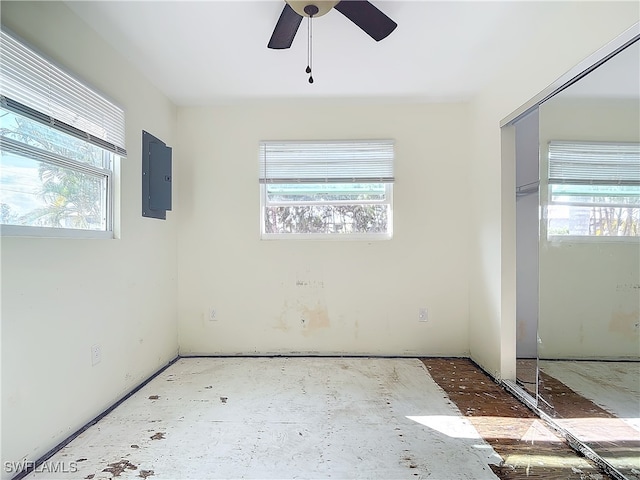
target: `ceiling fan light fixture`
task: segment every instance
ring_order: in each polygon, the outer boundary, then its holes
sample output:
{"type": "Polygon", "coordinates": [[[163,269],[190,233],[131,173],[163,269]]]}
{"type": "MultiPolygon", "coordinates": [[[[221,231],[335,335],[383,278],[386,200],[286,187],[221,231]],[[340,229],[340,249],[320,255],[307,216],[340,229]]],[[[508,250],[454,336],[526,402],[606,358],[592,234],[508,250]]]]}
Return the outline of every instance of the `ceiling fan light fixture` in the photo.
{"type": "Polygon", "coordinates": [[[339,1],[327,0],[285,0],[295,12],[304,17],[309,17],[313,16],[315,18],[324,15],[330,11],[333,7],[339,3],[339,1]],[[316,13],[310,13],[307,11],[309,7],[316,7],[313,9],[309,9],[312,12],[316,9],[316,13]]]}
{"type": "Polygon", "coordinates": [[[304,6],[304,10],[307,15],[311,18],[315,16],[319,13],[319,10],[317,6],[312,4],[311,4],[304,6]]]}

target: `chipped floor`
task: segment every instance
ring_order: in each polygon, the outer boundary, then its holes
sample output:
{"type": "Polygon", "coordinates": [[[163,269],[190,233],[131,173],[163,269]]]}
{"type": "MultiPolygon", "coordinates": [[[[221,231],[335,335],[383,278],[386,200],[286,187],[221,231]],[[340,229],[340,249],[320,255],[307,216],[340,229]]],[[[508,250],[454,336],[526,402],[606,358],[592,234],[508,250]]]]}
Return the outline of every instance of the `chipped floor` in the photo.
{"type": "MultiPolygon", "coordinates": [[[[77,471],[48,473],[46,479],[109,479],[114,478],[187,479],[380,478],[391,479],[478,480],[499,478],[492,471],[501,461],[491,446],[481,438],[471,422],[458,409],[428,374],[424,364],[419,359],[351,358],[279,358],[182,358],[167,369],[48,460],[47,464],[72,463],[77,471]]],[[[36,471],[25,477],[31,480],[44,480],[44,474],[36,471]]]]}

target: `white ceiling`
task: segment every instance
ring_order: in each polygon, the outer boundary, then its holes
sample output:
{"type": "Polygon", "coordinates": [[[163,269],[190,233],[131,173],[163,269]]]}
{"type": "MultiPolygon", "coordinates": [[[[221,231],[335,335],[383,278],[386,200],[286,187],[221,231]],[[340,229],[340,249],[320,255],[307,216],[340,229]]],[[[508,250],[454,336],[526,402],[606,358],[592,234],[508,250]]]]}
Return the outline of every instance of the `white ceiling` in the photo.
{"type": "Polygon", "coordinates": [[[430,101],[467,99],[481,88],[538,28],[537,21],[527,21],[527,5],[541,2],[372,1],[378,8],[398,23],[398,27],[389,37],[377,43],[336,10],[314,20],[313,64],[315,84],[307,83],[306,19],[301,25],[292,47],[287,50],[271,50],[266,47],[284,4],[283,0],[237,1],[68,1],[68,6],[130,61],[177,105],[207,105],[259,99],[375,99],[385,98],[430,101]]]}

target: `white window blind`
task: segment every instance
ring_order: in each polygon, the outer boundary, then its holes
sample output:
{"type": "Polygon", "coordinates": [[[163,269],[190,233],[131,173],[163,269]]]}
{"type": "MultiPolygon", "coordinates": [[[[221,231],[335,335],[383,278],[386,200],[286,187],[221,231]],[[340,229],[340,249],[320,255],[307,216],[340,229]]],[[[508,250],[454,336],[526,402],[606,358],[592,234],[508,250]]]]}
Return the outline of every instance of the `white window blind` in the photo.
{"type": "Polygon", "coordinates": [[[124,113],[122,109],[57,66],[25,45],[5,31],[0,31],[0,101],[6,109],[48,125],[116,153],[121,156],[126,156],[125,139],[125,124],[124,113]]]}
{"type": "Polygon", "coordinates": [[[640,143],[582,142],[553,141],[549,143],[549,184],[600,185],[640,185],[640,143]]]}
{"type": "Polygon", "coordinates": [[[284,184],[299,183],[317,184],[324,183],[392,183],[394,179],[394,144],[392,140],[365,140],[361,141],[264,141],[260,143],[260,183],[284,184]]]}

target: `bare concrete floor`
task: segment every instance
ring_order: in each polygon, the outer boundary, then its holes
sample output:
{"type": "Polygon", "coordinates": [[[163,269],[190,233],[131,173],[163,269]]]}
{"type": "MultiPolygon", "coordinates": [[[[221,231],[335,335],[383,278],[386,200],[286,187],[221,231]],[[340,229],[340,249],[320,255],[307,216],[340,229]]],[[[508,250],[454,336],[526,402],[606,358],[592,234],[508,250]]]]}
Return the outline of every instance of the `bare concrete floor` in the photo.
{"type": "Polygon", "coordinates": [[[490,444],[482,439],[472,424],[449,399],[441,387],[433,381],[419,359],[339,358],[201,358],[181,359],[47,461],[49,465],[65,462],[76,466],[77,472],[34,472],[27,476],[30,480],[137,478],[166,479],[291,479],[295,478],[388,479],[483,480],[497,478],[490,468],[501,461],[490,444]]]}

